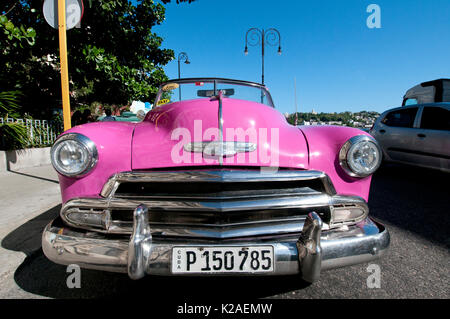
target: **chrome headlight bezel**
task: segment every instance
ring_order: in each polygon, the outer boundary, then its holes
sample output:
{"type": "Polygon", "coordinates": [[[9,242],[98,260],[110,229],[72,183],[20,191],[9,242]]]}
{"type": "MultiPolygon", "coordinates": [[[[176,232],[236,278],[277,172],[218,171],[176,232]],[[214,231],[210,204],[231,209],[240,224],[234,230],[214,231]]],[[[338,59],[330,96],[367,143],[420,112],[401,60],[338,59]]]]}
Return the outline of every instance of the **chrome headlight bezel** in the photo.
{"type": "Polygon", "coordinates": [[[369,136],[365,135],[360,135],[350,138],[341,148],[339,154],[339,163],[342,168],[349,176],[363,178],[371,175],[378,169],[381,164],[382,158],[382,152],[380,147],[375,139],[369,136]],[[376,148],[378,155],[378,162],[370,171],[366,172],[361,172],[355,171],[349,163],[350,160],[349,155],[352,150],[363,143],[370,143],[376,148]]]}
{"type": "Polygon", "coordinates": [[[51,148],[51,160],[52,164],[56,171],[62,175],[69,177],[79,177],[84,176],[90,172],[94,168],[97,163],[98,159],[98,154],[96,146],[94,142],[87,137],[81,134],[77,133],[69,133],[60,137],[51,148]],[[73,141],[86,151],[86,160],[82,167],[79,171],[75,172],[70,172],[66,171],[58,164],[58,160],[59,152],[61,149],[61,144],[67,141],[73,141]]]}

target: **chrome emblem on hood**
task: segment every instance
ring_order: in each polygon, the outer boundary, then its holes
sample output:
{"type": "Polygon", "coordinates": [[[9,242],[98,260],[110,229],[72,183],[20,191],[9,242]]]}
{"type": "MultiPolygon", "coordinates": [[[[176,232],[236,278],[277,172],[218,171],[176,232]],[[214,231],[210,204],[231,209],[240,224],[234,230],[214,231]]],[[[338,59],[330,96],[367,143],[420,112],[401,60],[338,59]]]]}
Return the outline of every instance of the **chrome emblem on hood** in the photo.
{"type": "Polygon", "coordinates": [[[207,141],[201,142],[194,142],[188,143],[184,145],[184,150],[191,152],[202,153],[208,156],[217,156],[224,157],[233,156],[238,153],[251,152],[255,151],[257,148],[257,143],[237,142],[233,142],[207,141]]]}

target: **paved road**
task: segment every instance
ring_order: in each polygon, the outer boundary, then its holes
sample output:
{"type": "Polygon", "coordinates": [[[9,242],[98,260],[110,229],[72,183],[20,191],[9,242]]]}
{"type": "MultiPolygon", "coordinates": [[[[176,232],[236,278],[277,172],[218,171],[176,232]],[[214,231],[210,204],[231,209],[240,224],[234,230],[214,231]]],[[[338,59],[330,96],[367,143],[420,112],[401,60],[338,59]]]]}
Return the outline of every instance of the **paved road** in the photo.
{"type": "Polygon", "coordinates": [[[391,248],[384,258],[376,262],[381,268],[381,289],[367,289],[368,263],[322,273],[321,280],[312,285],[306,286],[295,277],[257,278],[169,278],[147,277],[139,281],[131,281],[124,275],[87,270],[82,270],[81,289],[67,289],[66,284],[66,268],[52,263],[45,258],[40,247],[40,238],[43,227],[57,214],[60,207],[56,176],[50,167],[35,168],[13,173],[0,174],[0,298],[75,298],[120,297],[189,298],[198,297],[208,299],[237,297],[308,298],[450,298],[450,246],[449,187],[442,182],[448,182],[450,175],[424,169],[395,166],[385,166],[374,176],[369,204],[371,215],[387,226],[391,234],[391,248]]]}

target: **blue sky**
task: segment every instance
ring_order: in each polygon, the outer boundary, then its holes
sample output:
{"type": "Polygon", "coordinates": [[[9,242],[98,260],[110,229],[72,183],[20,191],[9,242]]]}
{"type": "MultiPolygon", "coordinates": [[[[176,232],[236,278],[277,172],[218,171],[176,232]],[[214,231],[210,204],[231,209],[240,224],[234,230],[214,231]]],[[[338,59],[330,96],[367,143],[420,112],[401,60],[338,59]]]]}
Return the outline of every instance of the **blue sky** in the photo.
{"type": "MultiPolygon", "coordinates": [[[[250,27],[267,28],[274,27],[281,32],[282,56],[277,55],[277,47],[266,47],[265,62],[265,80],[279,111],[293,113],[295,109],[294,98],[294,78],[296,78],[299,111],[333,112],[371,110],[380,112],[401,104],[402,97],[407,89],[421,82],[443,77],[450,77],[450,42],[449,38],[450,24],[450,0],[352,0],[278,1],[198,0],[190,4],[171,3],[166,6],[166,21],[152,30],[164,38],[163,47],[174,49],[176,55],[183,51],[188,53],[191,65],[182,64],[182,77],[215,76],[261,82],[261,56],[260,47],[249,47],[249,54],[244,56],[245,34],[250,27]],[[374,3],[381,7],[381,29],[369,29],[365,23],[369,15],[366,11],[367,6],[374,3]]],[[[177,78],[177,63],[175,59],[164,68],[169,78],[177,78]]]]}

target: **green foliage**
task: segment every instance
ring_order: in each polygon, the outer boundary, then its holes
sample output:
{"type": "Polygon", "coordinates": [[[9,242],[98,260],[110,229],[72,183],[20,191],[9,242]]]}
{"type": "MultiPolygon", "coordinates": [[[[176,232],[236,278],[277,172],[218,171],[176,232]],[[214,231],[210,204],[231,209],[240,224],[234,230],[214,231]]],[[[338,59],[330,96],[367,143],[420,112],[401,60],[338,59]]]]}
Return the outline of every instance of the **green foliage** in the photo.
{"type": "MultiPolygon", "coordinates": [[[[0,145],[3,145],[6,150],[22,148],[27,145],[29,141],[27,136],[26,127],[22,125],[13,123],[0,124],[0,145]]],[[[5,91],[0,93],[0,115],[5,117],[17,115],[19,108],[18,100],[21,95],[19,91],[5,91]]]]}
{"type": "Polygon", "coordinates": [[[0,116],[2,116],[8,114],[11,116],[17,116],[17,112],[19,111],[20,107],[18,103],[18,101],[21,96],[22,95],[20,91],[3,91],[5,92],[0,92],[0,116]]]}
{"type": "Polygon", "coordinates": [[[16,123],[9,123],[0,125],[0,130],[1,144],[4,145],[3,149],[8,150],[23,149],[29,146],[31,141],[29,140],[26,127],[24,125],[16,123]]]}
{"type": "MultiPolygon", "coordinates": [[[[8,123],[0,124],[0,149],[10,150],[21,149],[29,147],[35,147],[44,146],[39,139],[39,136],[43,136],[43,131],[38,127],[33,127],[34,138],[30,138],[31,134],[28,134],[27,128],[24,123],[19,123],[8,123]]],[[[0,116],[4,117],[5,122],[7,118],[17,118],[20,107],[19,100],[22,96],[21,91],[5,91],[0,93],[0,116]]],[[[61,120],[59,116],[55,115],[55,117],[51,119],[52,126],[56,129],[62,126],[61,120]]],[[[29,116],[25,115],[24,119],[33,119],[29,116]]]]}
{"type": "Polygon", "coordinates": [[[28,45],[31,46],[35,44],[36,31],[31,27],[26,29],[22,24],[18,27],[13,24],[4,14],[0,18],[0,32],[3,32],[4,38],[2,42],[5,42],[2,46],[4,50],[8,52],[12,47],[16,48],[18,47],[23,48],[28,45]],[[23,43],[26,42],[27,44],[23,43]]]}
{"type": "MultiPolygon", "coordinates": [[[[49,146],[48,143],[51,143],[49,136],[51,132],[50,131],[38,126],[26,126],[25,123],[19,123],[16,122],[12,123],[8,123],[0,124],[0,149],[7,150],[14,150],[27,148],[44,147],[49,146]]],[[[55,134],[59,134],[61,132],[59,128],[62,128],[62,122],[59,116],[54,118],[50,121],[52,129],[55,134]]],[[[33,118],[27,117],[25,119],[31,119],[33,118]]]]}
{"type": "MultiPolygon", "coordinates": [[[[124,105],[135,99],[146,101],[153,100],[157,91],[157,84],[168,79],[162,67],[174,58],[174,51],[160,48],[164,40],[152,31],[153,27],[162,23],[165,18],[165,9],[163,5],[152,0],[127,1],[107,0],[85,1],[85,9],[80,28],[75,28],[67,31],[67,39],[71,100],[71,105],[89,105],[95,101],[105,104],[113,104],[124,105]]],[[[40,118],[48,118],[52,108],[61,108],[61,95],[60,86],[58,32],[47,24],[43,16],[41,0],[24,0],[20,1],[6,0],[8,9],[15,3],[15,7],[5,16],[1,16],[0,44],[0,91],[22,90],[24,96],[21,102],[22,111],[40,118]]]]}

